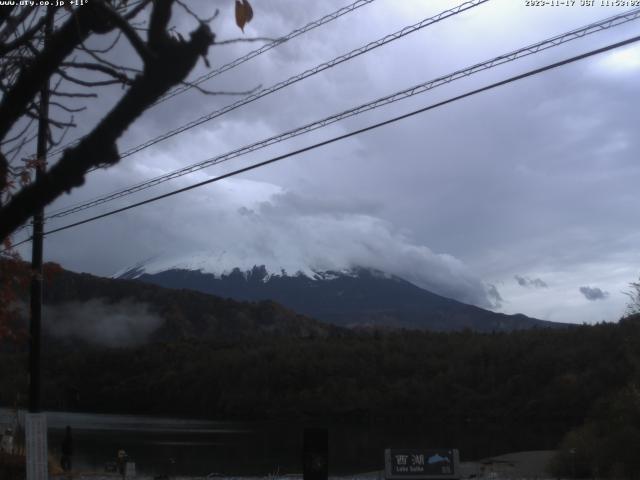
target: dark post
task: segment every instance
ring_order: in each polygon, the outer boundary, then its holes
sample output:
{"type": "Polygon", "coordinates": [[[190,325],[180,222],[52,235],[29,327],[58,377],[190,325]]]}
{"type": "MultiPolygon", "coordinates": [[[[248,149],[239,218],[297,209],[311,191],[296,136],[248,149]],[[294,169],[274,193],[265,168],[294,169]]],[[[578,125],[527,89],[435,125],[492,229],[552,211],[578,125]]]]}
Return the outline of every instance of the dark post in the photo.
{"type": "Polygon", "coordinates": [[[325,428],[304,428],[303,451],[303,476],[304,480],[328,480],[328,430],[325,428]]]}
{"type": "MultiPolygon", "coordinates": [[[[33,216],[33,230],[31,276],[30,303],[30,345],[29,368],[29,412],[38,413],[41,407],[41,330],[43,263],[43,222],[44,212],[42,208],[33,216]]],[[[46,169],[47,138],[49,105],[49,80],[47,79],[40,92],[39,116],[37,146],[36,182],[40,181],[42,174],[46,169]]],[[[53,12],[48,7],[45,29],[45,46],[52,30],[53,12]]]]}

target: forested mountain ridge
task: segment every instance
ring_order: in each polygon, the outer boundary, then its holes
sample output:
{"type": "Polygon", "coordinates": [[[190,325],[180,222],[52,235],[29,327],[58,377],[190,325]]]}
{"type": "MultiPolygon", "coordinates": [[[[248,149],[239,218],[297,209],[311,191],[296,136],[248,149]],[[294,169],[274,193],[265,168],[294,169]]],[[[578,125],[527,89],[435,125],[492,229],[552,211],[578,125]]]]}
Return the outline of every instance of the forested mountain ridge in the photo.
{"type": "MultiPolygon", "coordinates": [[[[443,424],[482,429],[510,425],[517,431],[549,426],[559,443],[566,432],[561,452],[574,450],[588,452],[574,460],[587,477],[595,471],[616,477],[619,464],[634,466],[640,438],[640,316],[633,316],[614,324],[584,325],[560,329],[536,329],[508,332],[436,332],[409,330],[352,330],[321,324],[272,303],[241,303],[194,292],[165,289],[137,282],[107,279],[60,271],[46,289],[46,305],[52,309],[72,302],[82,306],[99,297],[107,307],[143,305],[166,322],[139,345],[96,345],[73,339],[44,338],[43,373],[45,408],[80,411],[184,416],[242,420],[307,419],[419,422],[432,425],[443,424]]],[[[12,405],[18,396],[24,399],[27,390],[26,345],[0,349],[0,405],[12,405]]],[[[555,469],[565,476],[574,468],[573,456],[558,456],[555,469]]],[[[84,323],[89,325],[97,319],[87,315],[84,323]]]]}
{"type": "MultiPolygon", "coordinates": [[[[272,301],[252,302],[241,302],[187,290],[166,289],[158,286],[129,280],[116,280],[62,270],[57,273],[44,285],[44,304],[50,308],[71,304],[65,311],[82,311],[87,313],[86,322],[93,322],[92,307],[104,310],[114,309],[119,311],[121,316],[126,316],[131,309],[131,316],[135,316],[142,306],[148,314],[161,318],[156,330],[149,332],[148,342],[177,341],[190,338],[227,340],[262,335],[282,335],[296,337],[329,334],[338,329],[291,311],[272,301]],[[100,304],[91,303],[96,299],[100,300],[100,304]]],[[[65,321],[54,317],[53,321],[65,321]]],[[[55,329],[56,325],[49,325],[50,329],[55,329]]]]}
{"type": "Polygon", "coordinates": [[[268,272],[264,266],[255,266],[246,272],[236,268],[225,274],[217,275],[196,270],[172,269],[148,274],[142,266],[121,273],[121,278],[131,278],[169,288],[188,289],[243,301],[273,300],[297,312],[325,322],[344,327],[368,327],[401,328],[437,331],[451,331],[467,329],[483,332],[520,330],[522,329],[566,327],[566,324],[538,320],[521,314],[509,315],[494,312],[438,295],[423,289],[401,278],[371,269],[357,268],[346,271],[330,271],[289,275],[283,272],[276,274],[268,272]]]}

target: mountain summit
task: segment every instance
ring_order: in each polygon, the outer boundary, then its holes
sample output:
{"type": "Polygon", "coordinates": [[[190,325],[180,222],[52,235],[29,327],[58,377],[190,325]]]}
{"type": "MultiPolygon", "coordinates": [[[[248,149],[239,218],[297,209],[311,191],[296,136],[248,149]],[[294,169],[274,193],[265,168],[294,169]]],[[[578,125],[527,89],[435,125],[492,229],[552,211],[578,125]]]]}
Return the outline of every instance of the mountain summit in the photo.
{"type": "Polygon", "coordinates": [[[435,294],[419,287],[399,277],[376,270],[361,267],[341,270],[314,271],[307,268],[290,275],[285,269],[273,271],[262,265],[248,269],[232,268],[220,273],[209,273],[197,268],[199,261],[193,261],[189,269],[179,265],[161,271],[156,264],[150,269],[143,263],[118,274],[118,278],[133,279],[173,289],[187,289],[243,301],[273,300],[299,313],[336,325],[357,328],[402,328],[441,331],[450,331],[468,329],[484,332],[520,330],[537,327],[553,327],[565,325],[531,318],[524,315],[508,315],[487,310],[435,294]]]}

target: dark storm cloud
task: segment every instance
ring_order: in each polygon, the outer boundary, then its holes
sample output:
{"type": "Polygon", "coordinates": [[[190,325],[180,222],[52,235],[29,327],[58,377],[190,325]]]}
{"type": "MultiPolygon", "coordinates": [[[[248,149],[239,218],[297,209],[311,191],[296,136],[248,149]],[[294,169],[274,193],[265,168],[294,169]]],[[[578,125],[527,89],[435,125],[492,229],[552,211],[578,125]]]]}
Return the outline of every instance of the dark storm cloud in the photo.
{"type": "Polygon", "coordinates": [[[517,282],[521,286],[525,287],[542,288],[548,288],[548,284],[539,278],[532,279],[527,277],[523,277],[518,275],[513,276],[517,282]]]}
{"type": "Polygon", "coordinates": [[[597,287],[583,286],[579,288],[580,293],[588,300],[590,301],[603,300],[609,296],[609,292],[604,291],[597,287]]]}

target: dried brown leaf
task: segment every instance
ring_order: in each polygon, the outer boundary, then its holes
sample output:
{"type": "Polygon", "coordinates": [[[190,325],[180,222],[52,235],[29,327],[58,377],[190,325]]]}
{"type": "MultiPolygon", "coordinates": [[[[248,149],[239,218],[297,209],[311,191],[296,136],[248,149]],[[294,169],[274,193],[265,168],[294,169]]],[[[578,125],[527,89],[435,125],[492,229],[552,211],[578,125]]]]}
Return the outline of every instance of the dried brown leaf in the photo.
{"type": "Polygon", "coordinates": [[[235,13],[236,23],[240,29],[244,32],[244,26],[252,20],[253,16],[253,10],[248,0],[235,0],[235,13]]]}

